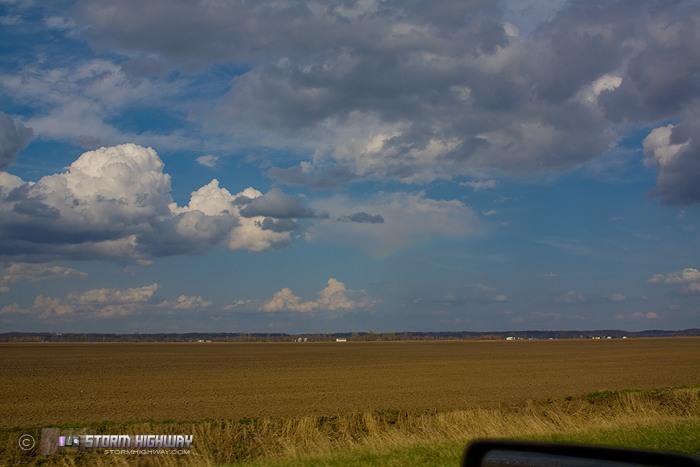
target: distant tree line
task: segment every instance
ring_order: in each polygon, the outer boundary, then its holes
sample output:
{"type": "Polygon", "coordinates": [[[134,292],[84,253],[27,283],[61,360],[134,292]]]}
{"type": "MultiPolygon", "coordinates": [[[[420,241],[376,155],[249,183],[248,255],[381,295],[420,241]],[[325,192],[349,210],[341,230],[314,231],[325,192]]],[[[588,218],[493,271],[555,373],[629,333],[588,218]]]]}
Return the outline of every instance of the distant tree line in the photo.
{"type": "Polygon", "coordinates": [[[16,332],[0,333],[0,342],[212,342],[332,342],[337,340],[356,341],[404,341],[427,340],[454,340],[555,339],[589,339],[696,336],[700,336],[700,328],[693,328],[684,330],[671,331],[663,330],[651,330],[632,332],[620,330],[606,330],[584,331],[577,330],[557,331],[530,330],[524,331],[470,332],[466,331],[436,332],[372,332],[290,334],[282,333],[153,333],[149,334],[87,333],[60,333],[44,332],[36,333],[16,332]]]}

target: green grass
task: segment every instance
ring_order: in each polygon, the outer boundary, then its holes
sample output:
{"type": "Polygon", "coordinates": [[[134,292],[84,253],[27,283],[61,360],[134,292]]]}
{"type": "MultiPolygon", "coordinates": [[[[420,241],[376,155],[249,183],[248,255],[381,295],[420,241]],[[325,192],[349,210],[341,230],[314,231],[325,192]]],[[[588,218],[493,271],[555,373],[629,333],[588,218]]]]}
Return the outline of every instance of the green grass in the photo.
{"type": "Polygon", "coordinates": [[[458,466],[467,443],[462,442],[442,442],[444,443],[421,444],[378,451],[372,450],[355,450],[329,455],[290,459],[271,460],[242,464],[247,467],[313,467],[326,466],[330,467],[339,466],[357,467],[374,466],[401,466],[414,465],[439,467],[453,465],[458,466]]]}
{"type": "Polygon", "coordinates": [[[684,453],[695,455],[700,455],[700,420],[681,420],[673,422],[665,422],[652,425],[623,429],[592,430],[569,435],[557,434],[528,438],[537,440],[559,442],[569,442],[655,450],[684,453]]]}
{"type": "MultiPolygon", "coordinates": [[[[518,437],[519,439],[621,447],[700,455],[700,420],[681,420],[677,422],[666,422],[647,426],[610,430],[590,430],[578,433],[518,437]]],[[[347,466],[351,467],[370,466],[404,466],[408,465],[437,466],[460,465],[467,442],[444,442],[442,443],[422,444],[380,451],[356,450],[332,455],[249,463],[243,465],[249,467],[288,467],[347,466]]]]}

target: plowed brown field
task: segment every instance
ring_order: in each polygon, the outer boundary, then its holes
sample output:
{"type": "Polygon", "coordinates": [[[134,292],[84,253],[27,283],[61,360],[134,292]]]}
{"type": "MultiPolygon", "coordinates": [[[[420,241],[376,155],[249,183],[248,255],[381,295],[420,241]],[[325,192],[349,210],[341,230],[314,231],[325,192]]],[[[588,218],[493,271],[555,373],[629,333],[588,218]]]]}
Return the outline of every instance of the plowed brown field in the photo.
{"type": "Polygon", "coordinates": [[[0,427],[114,421],[232,419],[247,417],[283,417],[390,409],[439,411],[515,404],[528,400],[576,396],[588,391],[677,386],[700,384],[700,338],[666,338],[658,339],[519,341],[475,342],[471,341],[304,343],[200,343],[0,344],[0,427]]]}

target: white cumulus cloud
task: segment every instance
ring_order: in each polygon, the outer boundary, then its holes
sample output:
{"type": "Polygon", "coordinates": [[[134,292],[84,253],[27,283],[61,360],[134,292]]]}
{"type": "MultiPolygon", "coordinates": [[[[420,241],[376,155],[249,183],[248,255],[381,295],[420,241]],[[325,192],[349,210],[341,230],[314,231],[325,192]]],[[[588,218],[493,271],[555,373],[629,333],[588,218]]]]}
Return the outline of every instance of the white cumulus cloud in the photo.
{"type": "Polygon", "coordinates": [[[212,305],[212,302],[207,300],[200,296],[196,295],[194,296],[180,295],[175,302],[163,302],[160,306],[167,307],[171,307],[177,310],[188,310],[208,308],[212,305]]]}
{"type": "Polygon", "coordinates": [[[280,312],[284,311],[304,313],[318,311],[331,311],[364,309],[370,307],[373,302],[364,291],[356,291],[346,288],[343,283],[331,277],[327,282],[327,286],[319,292],[316,300],[305,301],[300,297],[296,295],[288,288],[284,288],[279,291],[269,300],[263,303],[262,310],[268,312],[280,312]]]}
{"type": "Polygon", "coordinates": [[[152,301],[159,287],[157,283],[151,285],[135,288],[122,289],[108,288],[93,289],[85,292],[70,292],[63,298],[37,296],[32,307],[32,311],[38,314],[41,319],[75,316],[94,318],[108,318],[120,316],[129,316],[139,313],[144,305],[152,301]]]}
{"type": "Polygon", "coordinates": [[[635,312],[629,315],[629,318],[636,320],[655,320],[659,318],[659,316],[656,312],[652,311],[647,311],[649,312],[635,312]]]}
{"type": "Polygon", "coordinates": [[[204,155],[196,158],[197,163],[206,167],[213,168],[218,166],[219,160],[220,159],[218,156],[210,155],[204,155]]]}
{"type": "Polygon", "coordinates": [[[58,320],[93,319],[109,319],[130,316],[141,315],[145,313],[163,313],[170,314],[174,312],[195,311],[209,308],[213,303],[198,295],[189,296],[182,294],[175,300],[168,300],[158,296],[159,284],[154,283],[146,286],[121,289],[117,288],[98,288],[80,292],[68,292],[64,297],[55,297],[39,295],[35,297],[33,304],[28,307],[23,307],[15,303],[10,304],[0,308],[0,315],[32,315],[38,319],[54,322],[58,320]]]}
{"type": "Polygon", "coordinates": [[[74,269],[51,264],[33,263],[9,263],[5,264],[0,264],[0,293],[9,291],[9,285],[15,283],[28,281],[33,282],[54,278],[85,278],[87,274],[74,269]]]}
{"type": "Polygon", "coordinates": [[[609,300],[613,302],[623,302],[627,300],[627,297],[623,294],[619,293],[615,293],[608,297],[609,300]]]}
{"type": "Polygon", "coordinates": [[[187,206],[179,206],[172,201],[170,176],[163,171],[164,164],[153,149],[129,144],[85,152],[63,173],[46,176],[35,182],[25,182],[18,177],[0,171],[0,239],[4,244],[2,259],[30,259],[34,261],[47,261],[60,258],[99,258],[123,261],[146,261],[159,256],[200,253],[215,245],[224,245],[231,249],[260,251],[288,243],[296,226],[294,217],[307,215],[301,199],[285,195],[279,189],[272,199],[251,188],[234,195],[214,180],[193,193],[187,206]],[[267,199],[265,206],[269,209],[255,210],[242,215],[258,198],[267,199]]]}
{"type": "Polygon", "coordinates": [[[690,293],[700,293],[700,270],[693,268],[686,268],[681,271],[664,274],[658,273],[653,275],[649,280],[650,283],[661,284],[680,284],[683,291],[690,293]]]}
{"type": "Polygon", "coordinates": [[[670,124],[668,125],[656,128],[650,132],[643,141],[643,146],[645,158],[645,164],[651,166],[655,164],[661,168],[667,166],[684,148],[688,146],[688,142],[678,143],[672,143],[671,138],[673,129],[676,125],[670,124]]]}

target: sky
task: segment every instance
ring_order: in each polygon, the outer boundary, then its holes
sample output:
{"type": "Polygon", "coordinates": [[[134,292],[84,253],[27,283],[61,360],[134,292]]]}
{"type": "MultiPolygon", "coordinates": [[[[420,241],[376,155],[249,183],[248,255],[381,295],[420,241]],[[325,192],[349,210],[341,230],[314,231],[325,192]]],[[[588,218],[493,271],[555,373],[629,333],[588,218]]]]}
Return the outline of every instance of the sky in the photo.
{"type": "Polygon", "coordinates": [[[700,5],[697,1],[421,0],[295,1],[258,2],[205,0],[40,1],[0,0],[0,332],[248,332],[291,333],[625,329],[684,329],[700,326],[700,5]]]}

